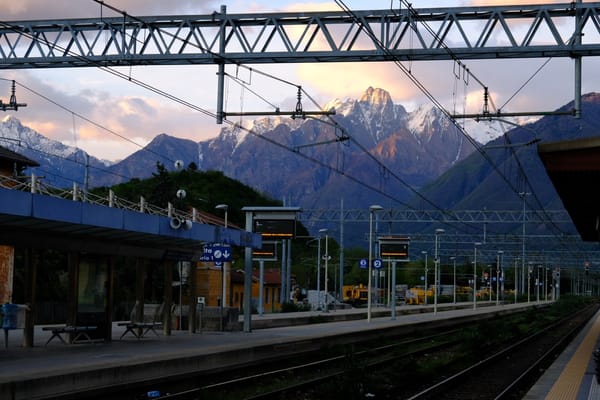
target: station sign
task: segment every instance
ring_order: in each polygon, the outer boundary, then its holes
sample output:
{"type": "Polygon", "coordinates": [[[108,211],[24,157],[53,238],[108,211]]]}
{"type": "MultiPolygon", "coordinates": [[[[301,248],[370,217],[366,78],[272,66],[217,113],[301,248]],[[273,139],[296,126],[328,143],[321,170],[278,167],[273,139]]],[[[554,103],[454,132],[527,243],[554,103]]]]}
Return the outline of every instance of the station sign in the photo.
{"type": "Polygon", "coordinates": [[[230,262],[232,259],[232,253],[230,245],[216,244],[208,244],[203,247],[203,253],[199,260],[205,262],[213,262],[217,265],[222,265],[223,262],[230,262]]]}

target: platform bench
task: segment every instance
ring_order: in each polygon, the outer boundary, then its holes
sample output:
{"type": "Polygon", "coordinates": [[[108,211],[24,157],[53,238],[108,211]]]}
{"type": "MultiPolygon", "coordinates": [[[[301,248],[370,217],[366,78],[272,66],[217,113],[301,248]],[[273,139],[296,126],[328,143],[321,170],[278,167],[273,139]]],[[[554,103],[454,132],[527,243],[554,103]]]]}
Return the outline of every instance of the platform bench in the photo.
{"type": "Polygon", "coordinates": [[[44,331],[51,331],[52,335],[51,336],[46,343],[46,347],[54,338],[58,338],[63,344],[67,344],[67,343],[62,336],[62,334],[73,334],[74,336],[70,343],[75,343],[78,339],[83,338],[89,343],[93,343],[93,339],[89,336],[88,332],[95,331],[97,328],[97,326],[73,326],[67,325],[65,326],[49,326],[41,328],[44,331]]]}
{"type": "Polygon", "coordinates": [[[138,339],[143,338],[147,333],[151,331],[157,336],[159,336],[155,329],[162,328],[162,322],[122,322],[117,324],[120,326],[125,326],[126,328],[120,338],[121,339],[128,333],[132,334],[138,339]],[[137,331],[141,331],[140,335],[137,331]]]}

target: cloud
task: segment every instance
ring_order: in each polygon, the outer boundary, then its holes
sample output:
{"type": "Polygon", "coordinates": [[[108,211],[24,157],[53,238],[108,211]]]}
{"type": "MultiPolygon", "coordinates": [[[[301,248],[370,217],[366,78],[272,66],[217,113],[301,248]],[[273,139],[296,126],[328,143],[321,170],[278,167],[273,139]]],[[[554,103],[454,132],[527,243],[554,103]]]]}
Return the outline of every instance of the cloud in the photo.
{"type": "Polygon", "coordinates": [[[408,101],[418,92],[402,78],[402,72],[392,63],[369,62],[371,63],[325,63],[303,64],[298,66],[298,76],[301,81],[307,82],[314,88],[330,99],[359,96],[369,87],[383,88],[392,94],[396,101],[408,101]]]}
{"type": "MultiPolygon", "coordinates": [[[[4,20],[64,19],[69,18],[83,18],[105,16],[112,17],[121,15],[91,0],[54,0],[50,1],[44,0],[20,0],[18,1],[4,1],[0,3],[0,13],[4,20]]],[[[184,14],[203,14],[210,13],[220,8],[220,2],[211,0],[172,0],[168,1],[158,0],[106,0],[104,3],[134,16],[184,14]]]]}
{"type": "MultiPolygon", "coordinates": [[[[395,102],[411,109],[431,101],[428,96],[432,96],[448,110],[470,113],[480,112],[483,106],[483,88],[477,80],[489,88],[495,106],[507,111],[553,110],[572,100],[574,80],[572,59],[553,59],[545,65],[546,59],[512,60],[467,60],[463,63],[473,75],[468,77],[456,73],[456,64],[450,61],[403,62],[409,75],[390,62],[286,64],[260,65],[257,69],[271,74],[275,80],[245,70],[240,81],[228,78],[225,96],[225,111],[253,111],[270,110],[274,107],[294,109],[298,84],[322,105],[335,98],[358,98],[369,86],[387,89],[395,102]],[[427,95],[414,83],[413,79],[426,88],[427,95]],[[276,79],[288,81],[285,85],[276,79]]],[[[15,114],[23,123],[54,139],[77,144],[96,156],[114,160],[135,151],[161,133],[199,141],[215,136],[221,128],[211,116],[183,106],[124,80],[93,68],[3,71],[0,78],[13,79],[36,92],[17,85],[18,100],[29,104],[15,114]],[[77,115],[88,117],[93,123],[80,119],[77,115]]],[[[172,66],[123,68],[119,70],[211,113],[216,109],[216,66],[172,66]]],[[[273,7],[289,11],[340,10],[334,2],[266,2],[175,0],[169,2],[154,0],[110,0],[106,2],[133,15],[199,14],[214,12],[225,2],[229,13],[275,11],[273,7]]],[[[100,16],[100,5],[92,1],[78,1],[75,8],[72,0],[24,0],[16,2],[0,2],[0,11],[4,19],[33,19],[95,17],[100,16]]],[[[583,93],[600,89],[599,59],[584,58],[583,93]]],[[[419,3],[419,7],[456,7],[457,3],[441,0],[434,4],[419,3]]],[[[0,80],[0,98],[7,99],[10,94],[10,84],[0,80]]],[[[476,1],[459,5],[507,5],[506,1],[476,1]]],[[[349,7],[364,8],[364,2],[348,1],[349,7]]],[[[306,109],[314,109],[305,96],[302,100],[306,109]]],[[[237,73],[234,66],[227,66],[227,71],[233,75],[237,73]]],[[[105,9],[106,15],[116,16],[105,9]]]]}
{"type": "MultiPolygon", "coordinates": [[[[100,71],[89,69],[84,70],[58,71],[14,71],[4,79],[16,79],[17,101],[27,103],[27,107],[20,108],[14,115],[25,125],[50,138],[71,144],[75,143],[98,157],[113,160],[121,158],[144,145],[157,135],[163,133],[196,141],[200,141],[215,136],[220,128],[210,117],[146,91],[138,89],[116,91],[111,88],[119,86],[115,79],[100,71]],[[85,78],[78,77],[83,82],[72,85],[59,84],[53,78],[60,80],[64,72],[76,78],[79,74],[90,77],[90,81],[97,83],[92,85],[85,83],[85,78]],[[114,144],[109,152],[109,143],[114,144]],[[138,91],[136,95],[129,94],[138,91]]],[[[2,79],[0,83],[0,97],[6,100],[10,92],[10,83],[2,79]]]]}

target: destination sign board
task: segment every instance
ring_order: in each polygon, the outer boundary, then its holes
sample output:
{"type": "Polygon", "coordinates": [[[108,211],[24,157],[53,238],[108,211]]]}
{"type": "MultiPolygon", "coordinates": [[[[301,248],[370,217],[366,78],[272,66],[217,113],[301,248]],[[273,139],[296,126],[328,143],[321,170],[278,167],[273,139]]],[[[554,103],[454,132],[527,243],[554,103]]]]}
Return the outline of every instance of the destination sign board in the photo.
{"type": "Polygon", "coordinates": [[[381,258],[399,260],[407,260],[409,257],[409,243],[410,239],[408,237],[392,236],[384,236],[378,238],[379,246],[379,255],[381,258]]]}
{"type": "Polygon", "coordinates": [[[256,219],[253,221],[254,227],[253,231],[262,235],[263,239],[273,238],[286,239],[294,238],[296,233],[296,220],[272,219],[256,219]]]}

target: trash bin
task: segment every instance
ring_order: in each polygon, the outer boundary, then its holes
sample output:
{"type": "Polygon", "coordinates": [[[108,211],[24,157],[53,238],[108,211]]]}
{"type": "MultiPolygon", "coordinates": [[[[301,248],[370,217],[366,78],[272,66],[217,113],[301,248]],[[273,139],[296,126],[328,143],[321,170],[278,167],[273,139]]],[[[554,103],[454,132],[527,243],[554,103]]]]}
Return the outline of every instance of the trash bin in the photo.
{"type": "Polygon", "coordinates": [[[14,304],[6,303],[2,305],[2,328],[4,329],[5,343],[5,348],[9,347],[8,346],[8,331],[11,330],[17,329],[17,315],[18,305],[14,304]]]}
{"type": "Polygon", "coordinates": [[[10,330],[17,329],[17,316],[18,306],[19,305],[15,304],[6,303],[2,305],[2,328],[6,330],[10,330]]]}

